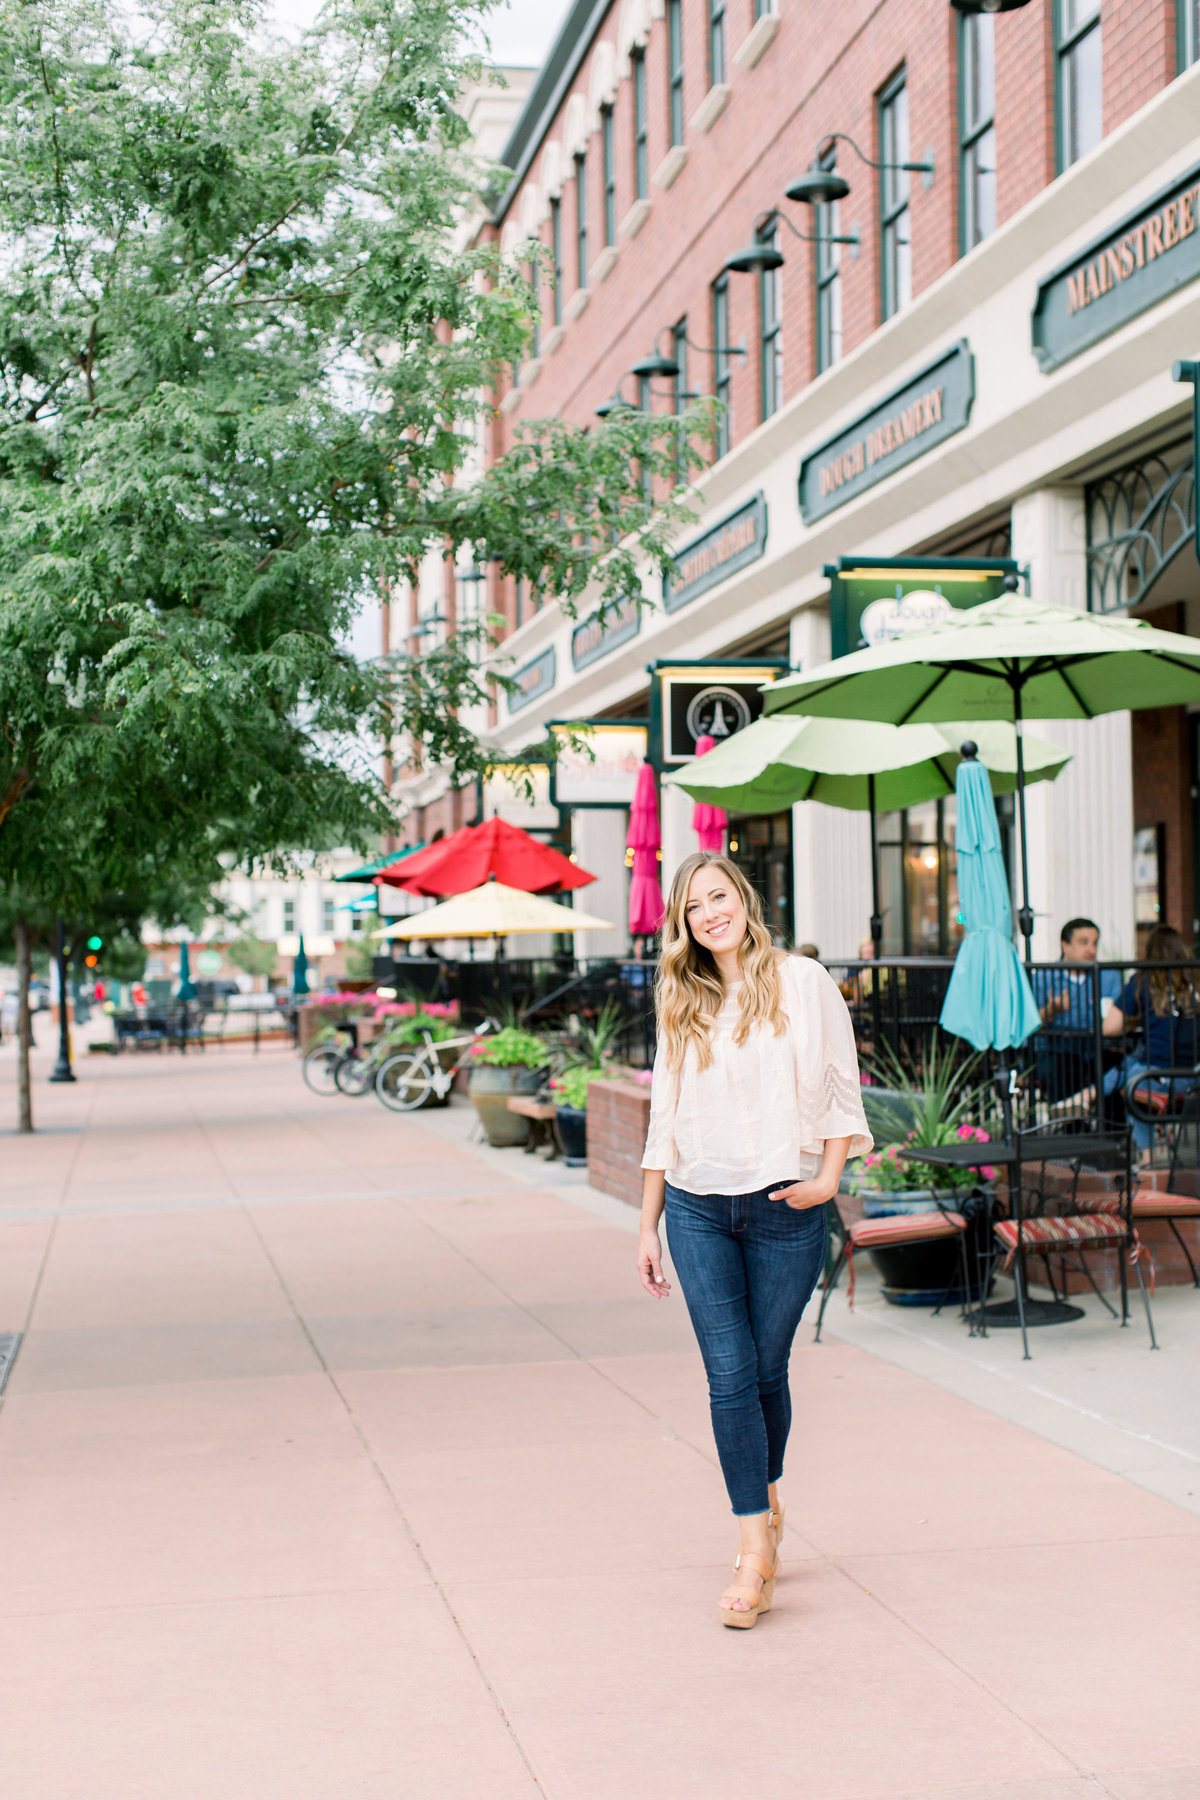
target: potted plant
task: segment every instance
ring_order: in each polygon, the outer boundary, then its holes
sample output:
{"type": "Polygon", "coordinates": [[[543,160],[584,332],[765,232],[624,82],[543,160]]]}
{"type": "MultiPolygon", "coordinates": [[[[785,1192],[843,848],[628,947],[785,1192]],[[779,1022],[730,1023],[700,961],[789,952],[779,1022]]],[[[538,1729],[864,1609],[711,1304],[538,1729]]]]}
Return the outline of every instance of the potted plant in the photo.
{"type": "Polygon", "coordinates": [[[506,1026],[482,1040],[471,1050],[468,1092],[484,1127],[489,1143],[498,1148],[523,1144],[528,1138],[528,1120],[507,1110],[508,1097],[519,1094],[536,1095],[543,1083],[543,1072],[550,1061],[548,1045],[541,1037],[519,1026],[506,1026]]]}
{"type": "MultiPolygon", "coordinates": [[[[863,1159],[848,1189],[862,1201],[864,1218],[932,1211],[949,1203],[971,1215],[976,1209],[967,1205],[969,1195],[996,1180],[995,1168],[953,1169],[918,1162],[900,1152],[972,1140],[989,1143],[990,1131],[974,1121],[985,1111],[990,1096],[985,1085],[973,1081],[980,1059],[958,1060],[953,1052],[939,1051],[936,1041],[923,1055],[914,1076],[892,1052],[885,1052],[871,1072],[879,1077],[887,1098],[872,1122],[877,1132],[882,1125],[889,1138],[863,1159]]],[[[885,1299],[895,1305],[935,1305],[955,1282],[959,1255],[954,1239],[935,1239],[928,1243],[871,1250],[871,1257],[883,1278],[885,1299]]]]}
{"type": "Polygon", "coordinates": [[[567,1166],[576,1167],[587,1165],[586,1117],[588,1084],[593,1080],[605,1078],[610,1072],[607,1068],[578,1066],[568,1069],[550,1080],[551,1094],[556,1104],[556,1116],[559,1139],[567,1166]]]}

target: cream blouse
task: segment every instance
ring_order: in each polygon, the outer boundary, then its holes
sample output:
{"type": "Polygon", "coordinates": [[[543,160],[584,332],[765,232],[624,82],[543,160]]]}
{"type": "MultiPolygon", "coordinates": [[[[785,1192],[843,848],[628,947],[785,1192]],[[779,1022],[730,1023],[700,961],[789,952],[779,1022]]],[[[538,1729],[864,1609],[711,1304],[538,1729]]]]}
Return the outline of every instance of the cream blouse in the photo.
{"type": "Polygon", "coordinates": [[[698,1069],[695,1048],[689,1046],[681,1072],[669,1071],[661,1042],[653,1066],[650,1121],[642,1167],[666,1170],[673,1186],[698,1194],[750,1193],[786,1178],[808,1178],[816,1172],[827,1138],[851,1137],[850,1157],[862,1155],[873,1146],[862,1104],[857,1055],[848,1009],[833,979],[815,959],[790,955],[781,963],[781,995],[788,1030],[778,1037],[768,1025],[753,1029],[742,1046],[733,1042],[739,1008],[737,989],[728,997],[715,1022],[712,1063],[698,1069]]]}

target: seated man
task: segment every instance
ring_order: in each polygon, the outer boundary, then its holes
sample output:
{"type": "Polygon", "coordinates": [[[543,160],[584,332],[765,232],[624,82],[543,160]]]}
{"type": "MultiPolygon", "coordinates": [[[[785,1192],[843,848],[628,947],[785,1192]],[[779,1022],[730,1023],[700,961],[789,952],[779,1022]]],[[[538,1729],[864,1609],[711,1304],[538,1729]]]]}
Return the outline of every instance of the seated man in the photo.
{"type": "MultiPolygon", "coordinates": [[[[1095,921],[1079,916],[1068,921],[1060,932],[1060,963],[1057,968],[1032,971],[1031,983],[1045,1029],[1035,1039],[1038,1076],[1052,1105],[1094,1085],[1096,1080],[1095,1022],[1093,1008],[1096,977],[1090,971],[1098,956],[1100,931],[1095,921]]],[[[1117,970],[1101,970],[1098,977],[1102,1027],[1110,1016],[1121,991],[1121,977],[1117,970]]]]}

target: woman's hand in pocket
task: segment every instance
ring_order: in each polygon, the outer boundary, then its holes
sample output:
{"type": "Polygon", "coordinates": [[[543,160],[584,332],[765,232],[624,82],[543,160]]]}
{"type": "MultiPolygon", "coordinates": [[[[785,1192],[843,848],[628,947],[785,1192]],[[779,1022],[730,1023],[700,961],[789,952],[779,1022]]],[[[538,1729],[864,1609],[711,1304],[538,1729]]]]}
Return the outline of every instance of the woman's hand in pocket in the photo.
{"type": "Polygon", "coordinates": [[[798,1182],[769,1192],[770,1201],[783,1201],[794,1210],[807,1210],[822,1206],[835,1197],[837,1185],[821,1174],[812,1179],[798,1182]]]}

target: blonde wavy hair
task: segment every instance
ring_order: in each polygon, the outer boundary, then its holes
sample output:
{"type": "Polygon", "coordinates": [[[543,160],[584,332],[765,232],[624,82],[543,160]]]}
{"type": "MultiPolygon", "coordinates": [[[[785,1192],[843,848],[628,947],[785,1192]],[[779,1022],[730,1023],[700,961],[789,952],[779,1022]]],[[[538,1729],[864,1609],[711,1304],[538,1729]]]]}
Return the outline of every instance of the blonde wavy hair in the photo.
{"type": "Polygon", "coordinates": [[[694,1046],[701,1070],[712,1063],[712,1041],[715,1018],[727,998],[721,976],[711,951],[696,942],[685,919],[690,883],[698,870],[711,867],[726,879],[745,906],[747,925],[740,951],[741,985],[735,1043],[743,1044],[754,1026],[770,1024],[777,1036],[786,1032],[786,1019],[782,1008],[778,959],[764,919],[761,899],[739,868],[724,854],[701,852],[687,857],[676,870],[665,909],[655,994],[658,1032],[665,1048],[669,1069],[680,1071],[689,1045],[694,1046]]]}

